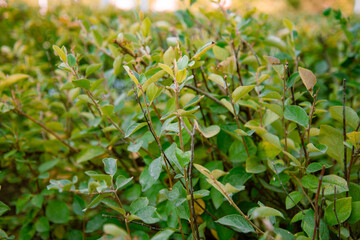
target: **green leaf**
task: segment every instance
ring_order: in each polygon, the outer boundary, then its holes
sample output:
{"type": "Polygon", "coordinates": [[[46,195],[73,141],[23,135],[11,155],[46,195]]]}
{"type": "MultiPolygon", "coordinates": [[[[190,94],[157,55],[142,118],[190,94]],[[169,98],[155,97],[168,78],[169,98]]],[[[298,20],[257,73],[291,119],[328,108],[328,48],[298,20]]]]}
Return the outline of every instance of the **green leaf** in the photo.
{"type": "Polygon", "coordinates": [[[261,217],[263,217],[278,216],[284,218],[283,214],[279,211],[273,208],[269,207],[262,206],[257,208],[252,212],[251,218],[254,219],[261,217]]]}
{"type": "Polygon", "coordinates": [[[95,217],[93,217],[88,221],[87,222],[85,230],[85,233],[92,233],[100,229],[107,220],[108,219],[104,217],[99,214],[100,215],[95,215],[95,217]]]}
{"type": "Polygon", "coordinates": [[[126,239],[128,236],[127,232],[123,229],[119,227],[115,224],[109,223],[103,225],[103,232],[112,236],[113,237],[121,239],[126,239]]]}
{"type": "Polygon", "coordinates": [[[139,81],[138,80],[135,76],[132,70],[127,66],[123,66],[127,73],[135,84],[137,86],[139,85],[139,81]]]}
{"type": "Polygon", "coordinates": [[[146,125],[148,124],[145,122],[141,122],[143,123],[134,123],[128,127],[125,133],[125,138],[129,137],[131,135],[135,132],[140,129],[146,125]]]}
{"type": "Polygon", "coordinates": [[[67,62],[70,67],[74,67],[76,64],[76,59],[74,55],[72,54],[68,54],[67,57],[67,62]]]}
{"type": "MultiPolygon", "coordinates": [[[[303,218],[301,226],[302,228],[307,234],[310,238],[311,239],[312,239],[314,231],[315,221],[315,215],[313,210],[312,209],[308,209],[310,210],[307,210],[305,216],[301,215],[303,214],[301,212],[297,213],[302,216],[303,216],[303,218]]],[[[327,226],[322,219],[320,219],[319,230],[320,240],[326,240],[330,239],[329,231],[327,227],[327,226]]]]}
{"type": "Polygon", "coordinates": [[[238,101],[248,93],[256,86],[254,85],[251,85],[247,86],[240,86],[236,88],[232,94],[232,97],[235,103],[238,101]]]}
{"type": "Polygon", "coordinates": [[[333,202],[326,207],[324,216],[325,220],[326,223],[331,226],[341,223],[345,222],[350,216],[352,209],[351,197],[347,197],[345,198],[341,198],[336,200],[336,215],[334,209],[334,204],[333,202]],[[338,218],[339,222],[337,220],[338,218]]]}
{"type": "Polygon", "coordinates": [[[162,89],[158,87],[154,84],[151,84],[147,89],[146,94],[150,102],[150,106],[151,105],[154,99],[158,97],[161,93],[162,89]]]}
{"type": "Polygon", "coordinates": [[[309,118],[305,110],[299,106],[294,105],[290,105],[285,107],[284,115],[285,119],[295,122],[302,126],[307,127],[309,122],[309,118]]]}
{"type": "Polygon", "coordinates": [[[18,82],[19,81],[23,80],[29,77],[29,75],[25,74],[13,74],[3,79],[5,80],[0,80],[0,91],[5,88],[18,82]]]}
{"type": "MultiPolygon", "coordinates": [[[[359,118],[356,112],[351,108],[346,106],[345,109],[345,114],[346,124],[354,129],[356,129],[359,123],[359,118]]],[[[334,106],[329,108],[329,111],[332,117],[333,118],[338,121],[342,123],[343,123],[343,107],[341,106],[334,106]]]]}
{"type": "Polygon", "coordinates": [[[155,180],[157,180],[159,177],[162,170],[162,157],[160,157],[158,158],[154,160],[153,160],[149,166],[149,172],[151,177],[155,180]]]}
{"type": "Polygon", "coordinates": [[[284,26],[288,28],[290,32],[291,31],[294,29],[294,24],[289,20],[285,18],[284,17],[283,22],[284,26]]]}
{"type": "MultiPolygon", "coordinates": [[[[194,192],[193,193],[194,199],[202,198],[210,195],[210,191],[206,190],[199,190],[194,192]]],[[[187,195],[187,199],[190,200],[191,198],[190,194],[188,197],[187,195]]]]}
{"type": "Polygon", "coordinates": [[[202,135],[206,138],[210,138],[216,135],[220,132],[220,127],[216,125],[213,125],[208,127],[204,127],[202,126],[195,120],[196,127],[202,135]]]}
{"type": "Polygon", "coordinates": [[[100,182],[103,181],[105,181],[107,185],[107,186],[111,186],[111,180],[112,182],[111,176],[104,174],[100,174],[94,171],[86,171],[85,174],[100,182]]]}
{"type": "Polygon", "coordinates": [[[50,221],[57,224],[64,224],[68,222],[69,220],[69,209],[67,205],[63,201],[57,200],[49,200],[49,201],[46,207],[46,216],[48,219],[50,221]]]}
{"type": "MultiPolygon", "coordinates": [[[[75,214],[79,216],[83,216],[84,214],[84,212],[82,210],[85,208],[86,204],[85,206],[85,201],[80,197],[76,195],[74,195],[73,200],[72,209],[75,214]]],[[[91,193],[90,190],[89,193],[91,193]]]]}
{"type": "Polygon", "coordinates": [[[177,71],[176,76],[176,80],[178,83],[182,83],[186,78],[187,77],[187,73],[186,69],[181,70],[177,71]]]}
{"type": "Polygon", "coordinates": [[[100,33],[99,33],[97,29],[92,29],[93,36],[96,44],[97,45],[100,47],[102,45],[103,39],[100,33]]]}
{"type": "Polygon", "coordinates": [[[77,162],[79,163],[87,161],[98,157],[105,153],[105,149],[101,147],[96,146],[92,146],[84,149],[77,155],[77,162]]]}
{"type": "Polygon", "coordinates": [[[113,114],[114,110],[114,106],[109,104],[110,105],[105,105],[101,107],[101,111],[102,113],[105,117],[109,117],[113,114]]]}
{"type": "Polygon", "coordinates": [[[352,202],[351,210],[351,214],[348,220],[348,221],[350,224],[354,224],[358,222],[360,219],[360,201],[355,201],[357,202],[352,202]]]}
{"type": "Polygon", "coordinates": [[[222,87],[224,87],[225,89],[226,85],[226,84],[223,78],[219,75],[212,73],[208,76],[209,81],[210,80],[211,80],[222,87]]]}
{"type": "Polygon", "coordinates": [[[53,159],[55,160],[48,161],[41,164],[38,168],[39,172],[42,173],[47,171],[53,168],[60,160],[61,159],[53,159]]]}
{"type": "Polygon", "coordinates": [[[348,188],[347,183],[345,179],[336,175],[330,174],[332,175],[327,175],[323,177],[322,183],[322,187],[324,187],[325,188],[324,193],[324,195],[333,195],[334,193],[334,186],[336,186],[336,189],[337,193],[340,193],[348,191],[348,188]]]}
{"type": "Polygon", "coordinates": [[[189,59],[187,55],[182,56],[180,59],[179,59],[177,63],[178,71],[186,69],[188,65],[189,59]]]}
{"type": "Polygon", "coordinates": [[[199,58],[205,53],[209,50],[214,46],[215,46],[216,42],[212,41],[213,42],[210,42],[206,44],[199,49],[198,50],[192,58],[193,59],[195,60],[199,58]]]}
{"type": "Polygon", "coordinates": [[[266,171],[266,167],[259,162],[258,158],[254,157],[248,157],[246,160],[246,172],[248,173],[252,173],[257,174],[266,171]]]}
{"type": "Polygon", "coordinates": [[[360,201],[360,185],[352,182],[350,182],[349,185],[349,196],[353,197],[352,198],[353,203],[354,202],[356,201],[360,201]]]}
{"type": "Polygon", "coordinates": [[[147,206],[148,206],[149,202],[149,200],[145,197],[139,197],[141,198],[137,198],[136,200],[131,203],[130,208],[130,213],[136,215],[137,212],[141,209],[147,206]]]}
{"type": "Polygon", "coordinates": [[[93,64],[89,65],[86,69],[86,77],[90,75],[95,72],[101,68],[102,64],[93,64]]]}
{"type": "Polygon", "coordinates": [[[174,163],[176,167],[182,172],[183,172],[183,169],[176,156],[176,150],[177,146],[176,143],[173,143],[172,145],[165,150],[165,154],[169,160],[173,165],[174,163]]]}
{"type": "Polygon", "coordinates": [[[176,54],[175,50],[171,47],[169,47],[165,52],[163,56],[164,63],[169,66],[171,66],[172,65],[175,58],[176,58],[176,54]]]}
{"type": "Polygon", "coordinates": [[[167,73],[163,70],[161,70],[157,72],[149,78],[146,81],[143,85],[142,88],[143,86],[143,91],[146,91],[149,86],[154,83],[155,83],[167,73]]]}
{"type": "Polygon", "coordinates": [[[154,235],[151,239],[152,240],[168,240],[170,237],[174,232],[174,230],[168,229],[167,229],[163,231],[160,231],[154,235]]]}
{"type": "Polygon", "coordinates": [[[90,89],[90,81],[87,79],[78,79],[80,80],[76,80],[72,81],[73,85],[76,87],[80,87],[85,89],[88,90],[90,89]]]}
{"type": "Polygon", "coordinates": [[[306,170],[307,173],[313,173],[321,170],[322,168],[322,164],[316,162],[312,162],[314,163],[309,164],[306,170]]]}
{"type": "Polygon", "coordinates": [[[59,46],[53,45],[53,48],[56,53],[64,63],[65,61],[66,63],[67,59],[65,52],[58,47],[59,46]]]}
{"type": "Polygon", "coordinates": [[[119,56],[117,57],[116,57],[113,63],[114,74],[117,76],[121,73],[122,59],[122,58],[123,57],[119,56]]]}
{"type": "Polygon", "coordinates": [[[142,190],[143,192],[149,189],[153,186],[156,181],[150,174],[149,169],[149,167],[145,167],[142,171],[140,176],[139,181],[142,187],[142,190]]]}
{"type": "Polygon", "coordinates": [[[175,78],[173,71],[169,66],[161,63],[159,63],[159,67],[161,68],[166,72],[173,78],[175,78]]]}
{"type": "Polygon", "coordinates": [[[147,37],[149,35],[151,26],[151,22],[149,18],[147,16],[143,21],[141,25],[141,30],[144,37],[147,37]]]}
{"type": "Polygon", "coordinates": [[[328,148],[326,152],[329,156],[335,159],[341,163],[339,164],[343,164],[342,162],[344,154],[343,139],[343,133],[339,130],[330,126],[326,125],[320,125],[319,143],[327,146],[328,148]]]}
{"type": "Polygon", "coordinates": [[[83,209],[83,212],[85,212],[92,207],[100,202],[101,202],[101,200],[112,195],[112,193],[108,193],[104,194],[100,194],[94,197],[87,207],[88,208],[83,209]]]}
{"type": "Polygon", "coordinates": [[[228,215],[217,220],[216,223],[222,224],[223,225],[228,226],[235,230],[235,231],[244,233],[255,232],[254,228],[252,226],[245,218],[240,215],[234,214],[230,215],[228,215]]]}
{"type": "Polygon", "coordinates": [[[318,144],[314,145],[313,143],[309,143],[307,146],[308,151],[311,153],[311,152],[315,152],[326,153],[326,152],[328,148],[327,146],[322,144],[318,144]]]}
{"type": "Polygon", "coordinates": [[[220,47],[216,45],[213,48],[213,53],[214,51],[215,58],[221,61],[222,61],[229,57],[230,54],[228,50],[224,48],[220,47]]]}
{"type": "Polygon", "coordinates": [[[1,216],[6,212],[11,209],[7,206],[7,205],[0,201],[0,216],[1,216]]]}
{"type": "Polygon", "coordinates": [[[127,178],[121,175],[119,175],[116,179],[116,189],[118,190],[125,186],[126,185],[130,182],[132,181],[133,177],[129,178],[127,178]]]}
{"type": "Polygon", "coordinates": [[[190,163],[191,153],[190,151],[184,152],[180,149],[178,148],[177,147],[175,151],[176,155],[176,156],[180,164],[183,168],[187,166],[190,163]]]}
{"type": "Polygon", "coordinates": [[[300,192],[296,191],[292,192],[286,197],[286,208],[287,210],[293,208],[295,205],[296,204],[300,202],[302,198],[302,194],[300,192]],[[291,200],[290,198],[291,196],[291,200]]]}
{"type": "Polygon", "coordinates": [[[117,170],[117,160],[113,158],[106,158],[102,160],[104,164],[104,168],[105,172],[113,177],[115,174],[117,170]]]}
{"type": "Polygon", "coordinates": [[[35,224],[35,227],[37,232],[46,232],[50,231],[50,225],[48,219],[45,217],[41,217],[38,219],[37,220],[35,224]]]}
{"type": "Polygon", "coordinates": [[[299,73],[300,72],[296,72],[292,74],[286,81],[286,86],[287,88],[291,88],[298,79],[300,78],[299,73]]]}
{"type": "Polygon", "coordinates": [[[101,202],[108,207],[116,211],[124,216],[126,215],[126,211],[118,205],[119,204],[112,199],[102,199],[101,202]]]}
{"type": "Polygon", "coordinates": [[[31,200],[31,202],[35,207],[40,208],[41,208],[44,201],[44,197],[42,195],[38,194],[39,195],[35,195],[31,200]]]}

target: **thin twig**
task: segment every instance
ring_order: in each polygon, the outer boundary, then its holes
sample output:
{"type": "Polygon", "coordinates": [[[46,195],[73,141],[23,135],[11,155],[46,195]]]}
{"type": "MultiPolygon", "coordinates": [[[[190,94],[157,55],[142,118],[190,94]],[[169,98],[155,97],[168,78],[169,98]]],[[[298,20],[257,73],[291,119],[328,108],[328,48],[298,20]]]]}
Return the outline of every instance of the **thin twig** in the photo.
{"type": "Polygon", "coordinates": [[[72,151],[76,153],[80,152],[75,148],[70,145],[65,141],[56,133],[52,130],[50,129],[45,125],[39,121],[35,119],[29,115],[20,110],[17,106],[14,110],[20,115],[21,115],[27,118],[38,125],[46,131],[52,135],[62,143],[66,146],[72,151]]]}
{"type": "Polygon", "coordinates": [[[315,240],[316,234],[316,232],[318,229],[320,221],[320,217],[318,215],[318,203],[320,192],[322,181],[325,171],[325,164],[324,166],[323,164],[321,173],[320,175],[319,182],[316,195],[315,202],[315,225],[313,235],[313,240],[315,240]]]}
{"type": "MultiPolygon", "coordinates": [[[[195,139],[196,125],[194,124],[192,133],[191,134],[191,153],[190,162],[188,166],[188,173],[190,185],[191,204],[192,210],[193,220],[196,233],[197,239],[200,239],[199,231],[198,227],[197,218],[195,211],[194,204],[194,196],[193,191],[194,193],[193,186],[193,180],[192,182],[193,174],[192,175],[193,167],[194,156],[195,146],[195,139]]],[[[183,124],[185,125],[184,121],[183,124]]]]}
{"type": "MultiPolygon", "coordinates": [[[[154,226],[140,222],[136,221],[132,221],[129,223],[135,224],[141,226],[143,226],[155,231],[163,231],[167,229],[164,229],[154,226]]],[[[125,221],[125,219],[123,217],[119,216],[113,216],[105,214],[102,214],[103,217],[108,218],[112,218],[119,219],[123,221],[125,221]]],[[[183,234],[179,231],[174,231],[175,234],[183,234]]],[[[189,236],[189,234],[185,233],[184,234],[184,235],[189,236]]]]}
{"type": "Polygon", "coordinates": [[[275,174],[276,174],[283,189],[286,194],[289,198],[297,207],[302,213],[304,216],[305,214],[305,213],[301,207],[295,202],[286,189],[282,182],[282,180],[281,180],[276,168],[276,167],[273,163],[273,166],[275,170],[275,174]]]}
{"type": "MultiPolygon", "coordinates": [[[[229,90],[227,82],[226,81],[227,77],[225,74],[224,78],[225,82],[226,93],[227,91],[228,96],[230,99],[231,104],[233,108],[233,112],[234,118],[236,122],[239,129],[241,130],[241,127],[238,114],[237,114],[235,106],[235,102],[232,97],[232,95],[229,90]]],[[[249,151],[246,143],[245,138],[244,136],[241,136],[242,140],[243,143],[248,157],[250,157],[249,151]]]]}
{"type": "MultiPolygon", "coordinates": [[[[319,212],[319,216],[322,216],[322,212],[323,206],[325,202],[325,198],[324,193],[325,187],[323,187],[322,190],[322,195],[320,196],[322,196],[319,212]]],[[[317,239],[319,240],[320,238],[320,231],[317,231],[317,239]]]]}
{"type": "MultiPolygon", "coordinates": [[[[346,80],[344,77],[343,82],[343,117],[343,141],[346,142],[346,110],[345,106],[346,96],[346,80]]],[[[347,173],[348,175],[347,166],[347,147],[344,143],[344,160],[343,158],[344,164],[344,171],[345,179],[347,179],[347,173]]]]}
{"type": "MultiPolygon", "coordinates": [[[[305,158],[305,166],[306,168],[309,162],[308,152],[307,152],[305,144],[304,136],[301,131],[300,125],[298,124],[296,124],[298,132],[301,142],[301,143],[303,150],[305,158]]],[[[292,88],[291,87],[292,104],[293,105],[297,105],[295,98],[294,89],[292,88]]],[[[288,70],[288,77],[290,77],[290,73],[288,70]]]]}
{"type": "MultiPolygon", "coordinates": [[[[352,150],[351,157],[349,165],[348,172],[347,185],[349,185],[351,175],[351,171],[353,163],[357,160],[357,158],[358,154],[355,155],[355,146],[353,146],[352,150]]],[[[360,127],[360,121],[356,129],[355,128],[356,133],[359,129],[360,127]]],[[[347,197],[349,193],[350,192],[347,192],[347,197]]],[[[358,151],[360,149],[359,147],[358,151]]]]}
{"type": "Polygon", "coordinates": [[[309,117],[309,124],[307,130],[307,142],[310,143],[310,132],[312,121],[313,116],[315,109],[317,98],[318,94],[320,89],[319,88],[315,94],[314,93],[313,101],[310,112],[309,117]]]}
{"type": "Polygon", "coordinates": [[[336,186],[334,186],[334,206],[333,208],[335,215],[336,218],[339,226],[338,239],[341,239],[341,223],[340,223],[336,209],[336,186]]]}

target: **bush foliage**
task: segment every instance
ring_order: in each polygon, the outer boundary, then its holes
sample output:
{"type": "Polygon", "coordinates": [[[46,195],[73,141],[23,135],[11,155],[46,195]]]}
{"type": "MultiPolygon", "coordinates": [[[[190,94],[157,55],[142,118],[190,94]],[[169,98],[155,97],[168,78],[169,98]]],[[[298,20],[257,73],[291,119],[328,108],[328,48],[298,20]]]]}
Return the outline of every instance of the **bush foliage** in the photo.
{"type": "Polygon", "coordinates": [[[286,19],[280,21],[254,11],[240,15],[228,10],[190,12],[182,10],[167,14],[149,14],[114,11],[91,11],[83,6],[75,5],[68,9],[60,8],[40,16],[36,9],[9,7],[0,9],[1,48],[0,63],[0,184],[0,239],[255,239],[357,239],[359,235],[360,204],[359,165],[360,148],[359,115],[359,24],[342,15],[340,11],[328,9],[321,15],[293,21],[286,19]]]}

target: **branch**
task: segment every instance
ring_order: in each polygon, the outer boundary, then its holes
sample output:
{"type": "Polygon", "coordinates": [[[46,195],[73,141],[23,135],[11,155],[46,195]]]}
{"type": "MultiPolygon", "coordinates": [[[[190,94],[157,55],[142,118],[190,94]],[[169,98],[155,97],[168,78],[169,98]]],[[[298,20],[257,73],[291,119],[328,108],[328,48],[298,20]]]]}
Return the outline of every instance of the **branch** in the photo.
{"type": "MultiPolygon", "coordinates": [[[[346,142],[346,117],[345,110],[346,110],[345,106],[346,96],[346,80],[344,77],[343,82],[343,141],[346,142]]],[[[347,179],[347,173],[348,175],[347,166],[347,147],[344,143],[344,171],[345,179],[347,179]]]]}
{"type": "Polygon", "coordinates": [[[339,226],[338,239],[341,239],[341,223],[340,223],[336,209],[336,186],[334,186],[334,205],[333,209],[337,220],[339,226]]]}
{"type": "Polygon", "coordinates": [[[20,110],[17,106],[14,110],[20,115],[21,115],[27,118],[38,125],[46,131],[52,135],[66,146],[72,151],[76,153],[80,153],[79,152],[76,148],[73,147],[69,144],[56,133],[52,130],[39,121],[35,119],[29,115],[20,110]]]}
{"type": "Polygon", "coordinates": [[[318,214],[318,203],[322,181],[325,171],[325,164],[324,166],[323,164],[321,173],[320,175],[319,182],[316,195],[315,204],[315,225],[313,235],[313,240],[315,240],[317,229],[318,231],[320,220],[320,218],[318,214]]]}

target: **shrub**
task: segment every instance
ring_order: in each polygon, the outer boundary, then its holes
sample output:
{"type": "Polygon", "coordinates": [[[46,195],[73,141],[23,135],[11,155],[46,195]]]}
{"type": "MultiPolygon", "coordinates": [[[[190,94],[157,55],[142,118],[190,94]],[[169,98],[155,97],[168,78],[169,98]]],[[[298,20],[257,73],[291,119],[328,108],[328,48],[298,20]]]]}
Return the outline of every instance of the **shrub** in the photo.
{"type": "Polygon", "coordinates": [[[112,238],[127,239],[195,239],[205,238],[228,239],[321,239],[359,237],[360,202],[358,170],[359,148],[358,85],[359,61],[359,28],[338,11],[329,9],[324,12],[325,17],[317,16],[298,26],[285,18],[281,24],[253,11],[240,16],[230,11],[192,13],[184,9],[171,14],[147,16],[112,10],[94,13],[94,17],[86,18],[87,9],[78,7],[75,14],[64,17],[60,8],[44,16],[37,16],[32,9],[18,9],[9,7],[0,9],[10,36],[1,39],[0,124],[1,180],[2,190],[0,208],[1,238],[84,239],[112,238]],[[321,19],[321,35],[308,30],[313,20],[321,19]]]}

